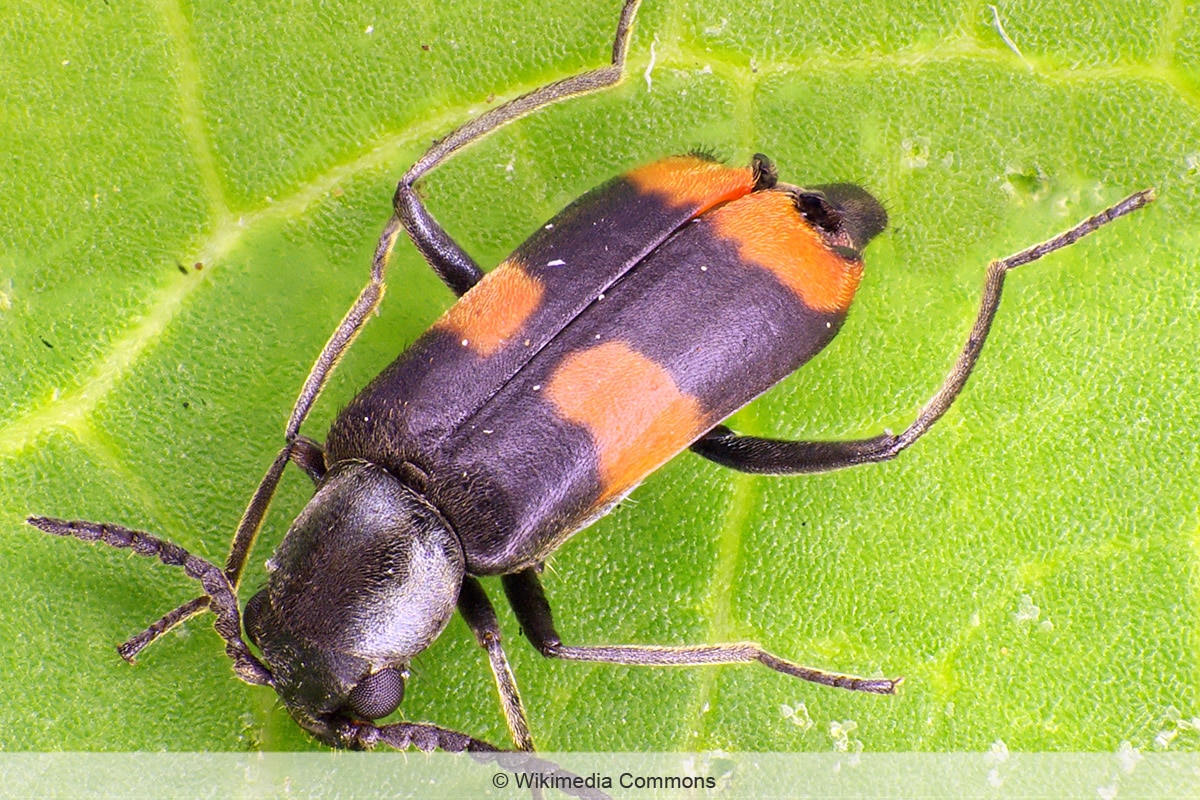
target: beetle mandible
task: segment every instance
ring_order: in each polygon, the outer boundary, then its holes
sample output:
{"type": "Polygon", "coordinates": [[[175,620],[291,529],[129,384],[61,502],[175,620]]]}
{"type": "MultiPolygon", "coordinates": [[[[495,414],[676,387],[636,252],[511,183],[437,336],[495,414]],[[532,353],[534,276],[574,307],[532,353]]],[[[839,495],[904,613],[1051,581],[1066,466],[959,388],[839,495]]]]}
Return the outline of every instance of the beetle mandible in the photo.
{"type": "Polygon", "coordinates": [[[171,628],[207,608],[241,679],[274,687],[297,722],[326,744],[356,749],[376,744],[456,751],[494,748],[466,734],[425,723],[373,724],[400,706],[409,662],[439,635],[457,607],[487,653],[515,747],[532,751],[533,741],[492,607],[478,577],[497,575],[526,637],[548,658],[630,665],[687,666],[752,662],[815,683],[874,693],[894,693],[900,679],[854,677],[793,664],[750,643],[685,646],[574,646],[561,643],[538,575],[542,564],[569,536],[601,517],[653,471],[685,448],[738,471],[778,475],[818,472],[891,459],[918,439],[953,404],[983,349],[1007,271],[1059,249],[1153,199],[1152,190],[1140,192],[1048,241],[990,265],[975,324],[947,379],[904,432],[854,441],[781,441],[737,435],[721,421],[795,370],[829,343],[842,324],[863,273],[862,251],[888,222],[881,204],[851,183],[801,188],[779,182],[771,160],[757,154],[747,168],[730,168],[702,154],[681,155],[635,169],[579,197],[487,276],[426,210],[413,185],[463,146],[534,110],[619,83],[639,0],[625,0],[616,32],[611,65],[549,84],[489,111],[436,142],[402,177],[365,287],[316,360],[285,428],[285,443],[247,505],[223,570],[158,537],[116,525],[33,517],[27,521],[44,531],[124,547],[184,569],[206,593],[166,615],[119,648],[127,660],[171,628]],[[299,431],[336,364],[380,302],[389,255],[403,231],[459,301],[340,412],[322,446],[299,431]],[[239,611],[237,587],[271,498],[289,461],[307,471],[317,490],[268,562],[268,584],[239,611]]]}

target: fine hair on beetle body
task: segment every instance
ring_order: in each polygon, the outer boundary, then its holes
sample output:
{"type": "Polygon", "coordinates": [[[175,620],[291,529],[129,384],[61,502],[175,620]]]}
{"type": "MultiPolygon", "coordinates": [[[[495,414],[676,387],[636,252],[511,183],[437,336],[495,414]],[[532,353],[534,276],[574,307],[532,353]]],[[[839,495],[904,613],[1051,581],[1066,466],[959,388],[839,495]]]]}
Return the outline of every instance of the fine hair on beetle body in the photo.
{"type": "Polygon", "coordinates": [[[733,167],[700,150],[637,166],[579,197],[487,274],[426,209],[417,182],[461,149],[510,122],[558,102],[620,83],[639,0],[625,0],[617,23],[610,64],[551,83],[469,120],[433,144],[401,178],[371,264],[369,280],[316,359],[284,430],[283,445],[249,501],[222,568],[162,538],[119,525],[34,516],[28,522],[47,533],[106,543],[183,569],[204,594],[168,613],[118,648],[128,661],[174,626],[209,610],[238,676],[248,683],[271,686],[301,727],[329,746],[491,751],[495,744],[426,721],[376,724],[401,707],[411,662],[437,639],[457,610],[487,655],[514,747],[532,752],[535,741],[482,578],[498,577],[524,636],[547,658],[619,665],[692,667],[750,663],[824,686],[873,694],[895,694],[901,677],[859,677],[793,663],[751,642],[659,646],[563,643],[539,578],[544,563],[567,539],[607,513],[648,475],[684,449],[742,473],[786,475],[828,471],[889,460],[917,441],[955,402],[983,349],[1008,272],[1061,248],[1153,200],[1152,190],[1140,191],[1049,240],[987,266],[980,310],[949,375],[903,431],[848,441],[790,441],[739,435],[722,422],[819,353],[841,329],[863,274],[865,249],[889,222],[883,207],[868,190],[850,183],[803,185],[761,153],[733,167]],[[300,430],[336,365],[380,304],[390,254],[405,235],[451,292],[461,299],[341,410],[321,443],[300,430]],[[268,561],[266,585],[246,599],[238,596],[243,573],[280,478],[291,463],[313,479],[314,493],[268,561]]]}

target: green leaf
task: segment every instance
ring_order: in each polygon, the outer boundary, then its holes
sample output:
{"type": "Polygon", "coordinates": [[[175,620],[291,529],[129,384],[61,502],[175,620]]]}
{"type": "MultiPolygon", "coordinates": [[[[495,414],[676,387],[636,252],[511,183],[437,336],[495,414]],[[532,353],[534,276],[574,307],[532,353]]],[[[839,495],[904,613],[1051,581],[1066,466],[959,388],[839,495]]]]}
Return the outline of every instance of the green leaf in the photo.
{"type": "MultiPolygon", "coordinates": [[[[742,432],[797,438],[852,438],[904,427],[941,382],[971,325],[987,262],[1045,238],[1138,188],[1157,186],[1159,203],[1013,275],[981,363],[959,402],[916,446],[892,463],[796,479],[739,476],[684,454],[555,556],[544,580],[565,640],[581,643],[759,641],[782,656],[841,671],[906,677],[898,698],[867,696],[810,686],[755,666],[654,671],[545,661],[525,643],[507,609],[500,612],[538,746],[551,750],[832,750],[834,722],[868,750],[1103,750],[1200,746],[1187,720],[1200,714],[1198,468],[1200,300],[1200,9],[1166,2],[1130,2],[1111,12],[1089,3],[911,4],[645,3],[622,87],[545,110],[468,149],[423,182],[433,213],[482,264],[494,264],[572,197],[637,163],[703,145],[738,163],[764,151],[791,183],[861,182],[888,205],[892,227],[867,250],[867,277],[845,328],[826,352],[731,421],[742,432]]],[[[312,361],[361,286],[398,177],[430,140],[510,96],[606,62],[619,4],[354,2],[153,3],[3,1],[0,9],[0,518],[0,749],[294,749],[315,747],[267,690],[238,683],[207,618],[194,621],[125,666],[112,647],[196,592],[183,574],[115,550],[52,539],[22,524],[28,513],[117,522],[157,533],[219,563],[245,503],[281,442],[284,421],[312,361]]],[[[348,356],[304,429],[318,440],[340,407],[453,300],[407,243],[398,247],[381,312],[348,356]]],[[[507,738],[484,656],[458,619],[416,663],[403,713],[503,744],[507,738]]],[[[245,590],[262,582],[262,563],[312,489],[289,473],[254,557],[245,590]]]]}

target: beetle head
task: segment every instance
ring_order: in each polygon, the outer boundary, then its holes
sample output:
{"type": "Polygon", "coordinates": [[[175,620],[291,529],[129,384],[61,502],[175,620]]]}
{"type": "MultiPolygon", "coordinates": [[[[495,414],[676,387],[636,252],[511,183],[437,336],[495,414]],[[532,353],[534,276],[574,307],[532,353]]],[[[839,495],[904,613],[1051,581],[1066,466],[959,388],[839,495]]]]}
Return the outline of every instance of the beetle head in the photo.
{"type": "Polygon", "coordinates": [[[402,699],[408,663],[440,634],[452,615],[464,575],[464,559],[460,543],[443,518],[429,503],[380,467],[362,462],[346,462],[333,466],[268,563],[268,585],[250,600],[244,612],[245,628],[272,673],[275,688],[295,718],[315,733],[332,717],[376,719],[394,712],[402,699]]]}

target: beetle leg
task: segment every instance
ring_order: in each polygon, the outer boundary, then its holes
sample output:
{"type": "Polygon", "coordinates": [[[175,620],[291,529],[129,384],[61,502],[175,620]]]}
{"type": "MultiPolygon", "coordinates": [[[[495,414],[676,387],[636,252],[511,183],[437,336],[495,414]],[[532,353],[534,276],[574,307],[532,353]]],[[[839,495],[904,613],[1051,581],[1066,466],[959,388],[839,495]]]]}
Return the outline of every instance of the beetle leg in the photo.
{"type": "Polygon", "coordinates": [[[413,188],[418,179],[447,159],[456,151],[514,120],[562,100],[591,93],[619,83],[623,76],[625,59],[633,23],[640,0],[625,0],[614,39],[611,65],[566,78],[537,89],[503,104],[466,123],[432,145],[400,180],[393,201],[396,217],[407,231],[411,240],[435,272],[460,297],[484,275],[474,261],[441,227],[428,211],[413,188]]]}
{"type": "Polygon", "coordinates": [[[503,576],[503,584],[510,603],[526,635],[538,650],[548,658],[638,666],[696,666],[758,662],[776,671],[815,683],[851,690],[883,694],[894,694],[902,679],[870,679],[835,673],[799,665],[768,653],[757,644],[749,642],[692,646],[648,646],[638,645],[564,646],[555,629],[550,608],[543,589],[534,569],[527,569],[520,572],[503,576]]]}
{"type": "Polygon", "coordinates": [[[28,517],[27,523],[47,533],[59,536],[70,536],[88,542],[99,541],[117,548],[128,549],[141,556],[157,558],[165,565],[181,567],[188,576],[200,582],[206,593],[207,606],[217,615],[213,626],[225,642],[227,655],[232,659],[235,673],[246,683],[261,685],[273,685],[273,678],[270,672],[252,653],[241,637],[241,624],[236,589],[222,570],[209,562],[191,554],[182,547],[149,534],[112,524],[81,521],[68,521],[43,517],[28,517]]]}
{"type": "MultiPolygon", "coordinates": [[[[314,730],[315,734],[343,749],[366,750],[383,744],[398,750],[413,748],[426,752],[437,750],[453,753],[471,753],[474,760],[482,762],[493,762],[510,772],[536,772],[571,779],[579,778],[575,774],[532,753],[501,750],[487,742],[457,731],[426,723],[396,723],[382,726],[342,719],[319,721],[320,728],[314,730]]],[[[602,791],[585,787],[581,780],[555,787],[565,794],[590,800],[612,799],[602,791]]],[[[538,787],[530,787],[535,797],[540,797],[538,787]]]]}
{"type": "Polygon", "coordinates": [[[469,121],[435,143],[408,171],[401,180],[401,184],[410,186],[420,177],[448,158],[452,153],[512,121],[562,100],[588,94],[616,84],[621,80],[634,18],[640,0],[625,0],[614,39],[611,64],[548,84],[505,103],[469,121]]]}
{"type": "Polygon", "coordinates": [[[534,748],[526,716],[513,674],[502,646],[500,627],[493,608],[482,586],[476,578],[466,575],[458,599],[458,609],[475,635],[478,642],[487,652],[510,733],[518,750],[531,752],[534,748]]]}
{"type": "Polygon", "coordinates": [[[395,723],[382,726],[342,719],[326,722],[327,730],[314,729],[313,732],[338,747],[345,749],[371,749],[381,743],[401,751],[412,747],[425,752],[440,750],[453,753],[470,752],[499,752],[497,747],[460,732],[427,723],[395,723]]]}
{"type": "Polygon", "coordinates": [[[135,663],[136,657],[144,648],[158,639],[174,628],[207,609],[209,605],[209,597],[202,595],[172,610],[137,634],[131,637],[116,648],[123,659],[130,663],[135,663]]]}
{"type": "MultiPolygon", "coordinates": [[[[240,582],[240,577],[278,482],[288,461],[296,462],[316,484],[323,477],[326,467],[322,448],[316,441],[304,436],[298,436],[294,441],[284,446],[270,467],[253,496],[237,528],[225,566],[225,573],[235,590],[240,582]]],[[[145,629],[118,646],[118,653],[131,664],[143,649],[177,626],[208,608],[209,600],[207,596],[196,598],[170,611],[145,629]]]]}
{"type": "Polygon", "coordinates": [[[290,461],[303,469],[315,485],[318,485],[323,478],[327,469],[323,449],[319,443],[309,437],[301,435],[294,441],[289,456],[290,461]]]}
{"type": "Polygon", "coordinates": [[[300,428],[339,360],[346,352],[381,299],[384,291],[384,277],[388,260],[401,231],[400,221],[392,217],[381,235],[373,258],[370,279],[329,339],[314,364],[300,391],[285,429],[285,445],[270,467],[251,499],[237,529],[226,564],[226,572],[236,590],[239,583],[241,572],[287,462],[292,459],[316,481],[323,472],[324,455],[316,442],[300,435],[300,428]]]}
{"type": "Polygon", "coordinates": [[[412,242],[436,274],[457,296],[461,296],[483,277],[483,271],[469,255],[450,237],[428,211],[412,185],[401,182],[396,191],[393,202],[396,215],[400,219],[412,242]]]}
{"type": "Polygon", "coordinates": [[[912,424],[899,435],[887,433],[872,438],[847,441],[788,441],[737,435],[726,426],[717,426],[692,445],[692,451],[715,462],[743,472],[786,475],[834,470],[855,465],[890,460],[917,440],[949,409],[963,388],[981,352],[1000,302],[1004,279],[1009,271],[1071,244],[1116,219],[1143,207],[1154,199],[1154,190],[1148,189],[1134,194],[1055,237],[1002,260],[992,262],[987,270],[980,308],[969,336],[944,383],[922,409],[912,424]]]}

